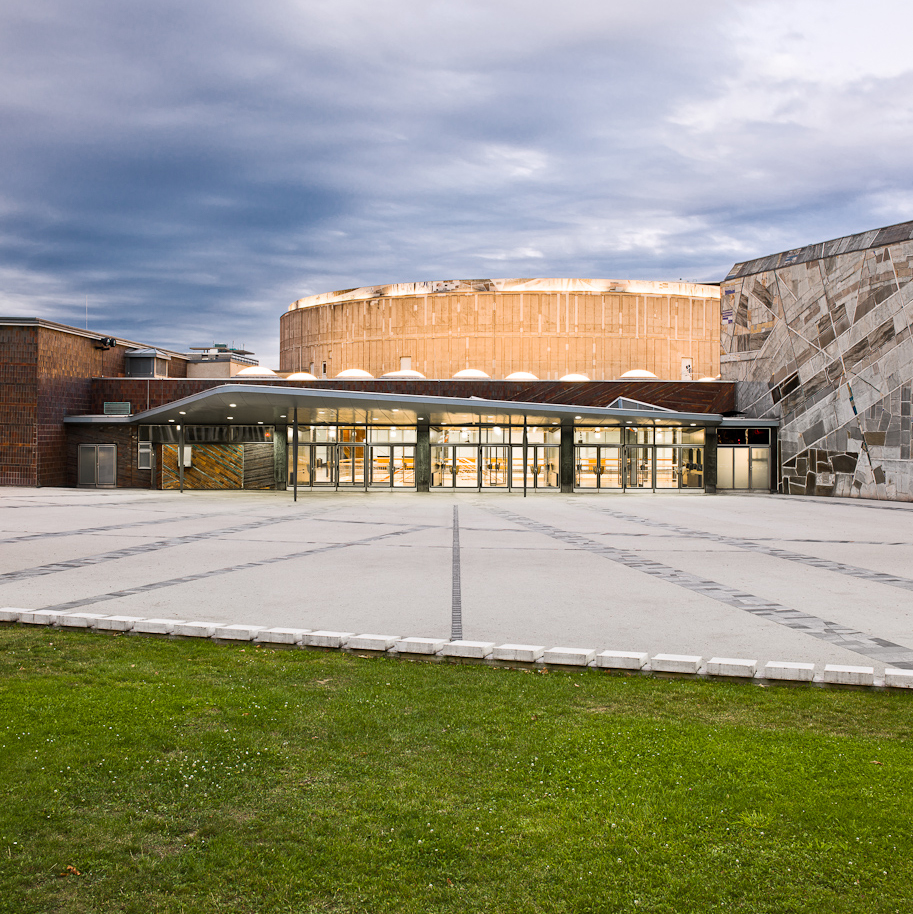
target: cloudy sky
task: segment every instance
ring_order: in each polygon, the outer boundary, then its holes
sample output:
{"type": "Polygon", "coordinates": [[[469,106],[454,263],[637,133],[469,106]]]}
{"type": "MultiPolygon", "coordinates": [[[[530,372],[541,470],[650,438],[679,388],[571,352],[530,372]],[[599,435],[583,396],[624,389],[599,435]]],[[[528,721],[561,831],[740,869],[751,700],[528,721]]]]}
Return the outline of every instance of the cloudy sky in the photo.
{"type": "Polygon", "coordinates": [[[322,291],[395,281],[526,276],[720,280],[736,261],[913,218],[913,5],[892,0],[766,2],[707,0],[547,0],[150,0],[3,0],[0,17],[0,313],[43,317],[83,326],[87,297],[90,329],[179,349],[215,342],[242,343],[277,368],[279,316],[293,299],[322,291]]]}

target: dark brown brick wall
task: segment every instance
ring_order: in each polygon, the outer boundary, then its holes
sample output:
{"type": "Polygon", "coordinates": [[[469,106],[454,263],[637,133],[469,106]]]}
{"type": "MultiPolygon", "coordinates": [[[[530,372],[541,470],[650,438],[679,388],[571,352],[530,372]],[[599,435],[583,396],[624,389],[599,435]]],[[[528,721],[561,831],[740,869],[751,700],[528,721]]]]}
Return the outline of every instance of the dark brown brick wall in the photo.
{"type": "Polygon", "coordinates": [[[35,486],[37,479],[37,452],[38,442],[37,427],[38,405],[38,327],[0,326],[0,422],[0,485],[35,486]]]}
{"type": "Polygon", "coordinates": [[[92,377],[107,372],[114,374],[123,373],[123,346],[106,351],[99,348],[94,340],[45,327],[38,327],[38,421],[37,425],[38,455],[37,479],[38,485],[57,486],[67,485],[66,433],[62,421],[65,415],[86,412],[89,408],[92,377]]]}
{"type": "MultiPolygon", "coordinates": [[[[138,431],[135,427],[123,426],[68,426],[65,451],[66,455],[65,480],[60,485],[76,486],[78,479],[78,448],[80,444],[113,444],[117,445],[116,469],[117,487],[134,488],[150,488],[152,483],[152,474],[150,470],[137,469],[138,431]]],[[[156,461],[157,466],[160,456],[157,452],[156,461]]],[[[155,450],[160,451],[158,444],[155,450]]]]}
{"type": "Polygon", "coordinates": [[[100,414],[105,400],[130,400],[135,412],[156,407],[229,383],[286,387],[397,393],[429,396],[478,397],[494,399],[576,405],[607,406],[620,395],[674,410],[725,414],[735,410],[734,383],[725,382],[615,381],[571,382],[550,381],[512,382],[493,380],[471,381],[408,381],[388,379],[371,381],[323,380],[313,382],[265,381],[261,379],[239,380],[213,379],[153,380],[98,378],[93,383],[90,413],[100,414]]]}

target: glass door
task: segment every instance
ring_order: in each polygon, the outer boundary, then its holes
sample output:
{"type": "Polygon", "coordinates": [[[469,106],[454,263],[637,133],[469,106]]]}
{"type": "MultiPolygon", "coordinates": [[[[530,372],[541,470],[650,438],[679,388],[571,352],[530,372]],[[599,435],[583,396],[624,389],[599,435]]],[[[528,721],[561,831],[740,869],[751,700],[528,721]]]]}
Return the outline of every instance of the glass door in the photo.
{"type": "Polygon", "coordinates": [[[600,452],[600,466],[599,483],[601,489],[623,489],[622,458],[622,449],[618,447],[601,447],[600,452]]]}
{"type": "Polygon", "coordinates": [[[393,472],[393,448],[388,446],[373,446],[370,450],[369,468],[370,472],[369,486],[391,487],[393,472]]]}
{"type": "Polygon", "coordinates": [[[365,480],[365,445],[336,445],[337,472],[338,486],[364,486],[365,480]]]}
{"type": "Polygon", "coordinates": [[[484,446],[482,450],[482,488],[492,487],[499,488],[508,486],[508,470],[510,463],[510,447],[484,446]]]}
{"type": "Polygon", "coordinates": [[[453,454],[452,463],[454,468],[455,484],[456,488],[479,488],[479,446],[452,447],[453,454]]]}
{"type": "Polygon", "coordinates": [[[454,488],[453,457],[453,449],[449,447],[431,447],[431,488],[454,488]]]}
{"type": "Polygon", "coordinates": [[[598,477],[600,472],[599,457],[599,449],[595,447],[577,447],[576,452],[576,486],[580,488],[598,488],[598,477]]]}
{"type": "Polygon", "coordinates": [[[310,451],[311,463],[309,478],[309,485],[335,485],[336,475],[336,445],[315,445],[310,448],[305,448],[305,451],[310,451]]]}
{"type": "Polygon", "coordinates": [[[644,489],[652,488],[652,447],[625,446],[625,488],[644,489]]]}

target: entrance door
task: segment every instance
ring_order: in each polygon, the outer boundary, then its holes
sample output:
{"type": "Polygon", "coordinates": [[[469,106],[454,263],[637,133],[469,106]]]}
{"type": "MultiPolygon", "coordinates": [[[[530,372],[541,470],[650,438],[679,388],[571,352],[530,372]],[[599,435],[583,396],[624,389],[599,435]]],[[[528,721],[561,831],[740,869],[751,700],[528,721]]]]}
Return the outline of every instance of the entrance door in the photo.
{"type": "Polygon", "coordinates": [[[337,445],[337,449],[338,486],[365,486],[365,445],[337,445]]]}
{"type": "Polygon", "coordinates": [[[78,485],[89,487],[116,487],[116,445],[80,445],[78,455],[78,485]]]}
{"type": "Polygon", "coordinates": [[[576,486],[582,488],[598,488],[598,478],[600,474],[599,451],[598,447],[577,447],[576,452],[576,486]]]}
{"type": "Polygon", "coordinates": [[[717,452],[717,489],[744,489],[769,490],[770,486],[770,447],[719,446],[717,452]]]}
{"type": "Polygon", "coordinates": [[[506,446],[487,446],[482,448],[482,487],[508,487],[508,480],[510,448],[506,446]]]}
{"type": "Polygon", "coordinates": [[[464,447],[453,447],[453,461],[455,476],[455,487],[460,488],[479,488],[478,464],[479,450],[478,446],[464,447]]]}
{"type": "Polygon", "coordinates": [[[312,462],[312,468],[310,476],[313,485],[335,485],[336,473],[336,445],[315,445],[311,447],[312,462]]]}
{"type": "Polygon", "coordinates": [[[643,489],[652,488],[652,448],[635,446],[626,446],[625,451],[625,488],[643,489]]]}
{"type": "Polygon", "coordinates": [[[601,489],[619,489],[623,488],[622,459],[622,449],[618,447],[600,447],[600,470],[599,483],[601,489]]]}

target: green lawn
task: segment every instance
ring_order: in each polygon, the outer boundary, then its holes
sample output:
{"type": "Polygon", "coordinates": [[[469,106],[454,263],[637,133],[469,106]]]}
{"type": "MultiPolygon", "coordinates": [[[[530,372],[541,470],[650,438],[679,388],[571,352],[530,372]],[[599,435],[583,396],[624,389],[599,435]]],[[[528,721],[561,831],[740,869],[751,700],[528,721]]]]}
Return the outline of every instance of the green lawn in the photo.
{"type": "Polygon", "coordinates": [[[913,911],[913,752],[913,695],[661,680],[596,673],[542,673],[319,653],[3,627],[0,635],[0,912],[414,912],[461,911],[790,912],[913,911]]]}

